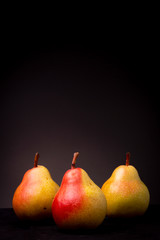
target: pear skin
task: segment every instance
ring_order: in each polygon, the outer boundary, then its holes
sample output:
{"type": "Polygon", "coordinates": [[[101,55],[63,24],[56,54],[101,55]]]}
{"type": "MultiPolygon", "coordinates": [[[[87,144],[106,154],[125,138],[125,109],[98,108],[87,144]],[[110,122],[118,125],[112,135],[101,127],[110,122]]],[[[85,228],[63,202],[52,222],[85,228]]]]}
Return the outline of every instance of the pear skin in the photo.
{"type": "Polygon", "coordinates": [[[52,212],[55,222],[59,228],[64,229],[90,229],[98,227],[103,221],[106,215],[107,207],[107,203],[104,195],[100,188],[91,180],[87,173],[83,169],[79,168],[75,168],[75,162],[77,157],[80,153],[75,153],[73,158],[72,165],[71,169],[66,172],[62,180],[60,188],[53,201],[52,208],[52,212]]]}
{"type": "Polygon", "coordinates": [[[39,156],[38,152],[37,154],[36,152],[34,163],[34,167],[26,172],[23,177],[22,181],[16,190],[13,197],[12,204],[14,211],[19,218],[25,220],[38,220],[52,217],[52,213],[51,208],[53,200],[55,195],[59,189],[59,187],[57,183],[53,181],[49,172],[47,168],[43,166],[37,164],[39,156]]]}
{"type": "Polygon", "coordinates": [[[134,217],[139,216],[144,214],[149,206],[150,196],[148,189],[144,183],[141,180],[137,171],[135,167],[129,164],[130,153],[127,153],[126,164],[127,165],[122,165],[116,168],[113,172],[110,178],[103,184],[102,188],[101,188],[107,200],[107,216],[112,217],[134,217]]]}

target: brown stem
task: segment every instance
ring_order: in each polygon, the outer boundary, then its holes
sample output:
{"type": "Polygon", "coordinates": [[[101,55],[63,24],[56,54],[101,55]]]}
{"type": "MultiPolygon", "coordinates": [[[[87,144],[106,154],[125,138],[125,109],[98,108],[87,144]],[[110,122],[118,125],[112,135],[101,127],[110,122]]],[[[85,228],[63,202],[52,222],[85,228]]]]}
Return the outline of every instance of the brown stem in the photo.
{"type": "Polygon", "coordinates": [[[39,157],[40,157],[39,153],[38,152],[35,154],[34,163],[34,167],[37,167],[39,157]]]}
{"type": "Polygon", "coordinates": [[[75,167],[76,160],[79,154],[79,152],[75,152],[77,153],[74,153],[72,162],[71,169],[74,169],[75,167]]]}
{"type": "Polygon", "coordinates": [[[130,152],[127,152],[126,155],[126,166],[130,165],[129,164],[130,158],[130,152]]]}

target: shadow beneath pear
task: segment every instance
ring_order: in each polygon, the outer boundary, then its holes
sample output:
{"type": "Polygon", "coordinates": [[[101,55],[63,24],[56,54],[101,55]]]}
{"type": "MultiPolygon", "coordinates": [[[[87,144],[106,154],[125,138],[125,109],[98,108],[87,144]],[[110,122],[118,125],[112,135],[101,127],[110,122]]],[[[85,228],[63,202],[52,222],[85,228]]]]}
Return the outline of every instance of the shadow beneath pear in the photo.
{"type": "Polygon", "coordinates": [[[55,226],[56,228],[56,225],[52,217],[50,218],[43,219],[37,220],[23,220],[18,218],[14,212],[12,208],[11,217],[12,220],[13,218],[12,224],[19,228],[26,229],[28,229],[32,227],[34,228],[35,227],[40,227],[44,226],[42,227],[51,226],[49,227],[55,226]]]}

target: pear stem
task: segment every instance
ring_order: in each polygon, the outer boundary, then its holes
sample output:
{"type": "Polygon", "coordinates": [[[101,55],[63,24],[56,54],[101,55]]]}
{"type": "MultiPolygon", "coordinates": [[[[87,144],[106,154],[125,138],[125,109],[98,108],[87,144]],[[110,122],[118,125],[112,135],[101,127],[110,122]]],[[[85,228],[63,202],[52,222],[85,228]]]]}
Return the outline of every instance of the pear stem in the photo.
{"type": "Polygon", "coordinates": [[[76,160],[79,154],[79,152],[75,152],[73,156],[72,165],[71,164],[71,169],[74,169],[75,168],[76,160]]]}
{"type": "Polygon", "coordinates": [[[38,163],[38,160],[40,156],[38,152],[35,154],[34,163],[34,167],[37,167],[38,163]]]}
{"type": "Polygon", "coordinates": [[[126,155],[126,166],[130,165],[129,164],[130,158],[130,152],[127,152],[126,155]]]}

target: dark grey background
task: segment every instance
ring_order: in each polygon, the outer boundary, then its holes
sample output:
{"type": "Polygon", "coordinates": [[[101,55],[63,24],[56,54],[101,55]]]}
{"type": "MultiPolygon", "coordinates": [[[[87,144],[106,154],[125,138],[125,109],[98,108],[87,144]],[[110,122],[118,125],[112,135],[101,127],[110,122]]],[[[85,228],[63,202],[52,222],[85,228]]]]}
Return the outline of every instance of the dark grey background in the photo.
{"type": "Polygon", "coordinates": [[[110,176],[113,170],[118,166],[125,163],[125,155],[127,151],[131,151],[131,164],[136,167],[141,178],[148,187],[151,195],[151,203],[159,203],[160,199],[159,180],[159,94],[156,71],[157,67],[154,34],[152,34],[152,41],[147,37],[152,33],[147,24],[142,27],[134,23],[129,27],[119,25],[111,31],[92,27],[92,32],[75,30],[75,27],[69,32],[67,26],[60,30],[60,34],[53,28],[51,33],[44,28],[42,33],[41,25],[31,30],[27,24],[22,28],[10,22],[9,27],[4,29],[1,48],[1,58],[2,62],[1,69],[1,117],[0,188],[1,192],[0,207],[11,207],[13,193],[27,170],[33,167],[34,154],[38,151],[40,155],[39,164],[46,166],[49,170],[54,180],[60,184],[65,171],[70,168],[73,153],[78,150],[80,154],[76,166],[85,169],[94,182],[100,187],[110,176]]]}

